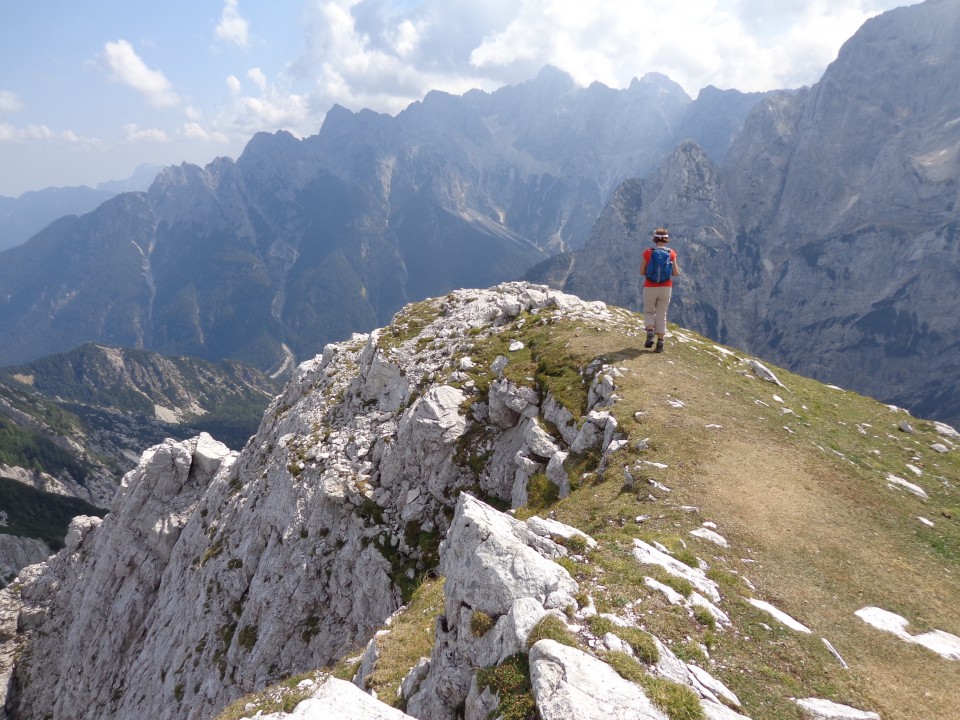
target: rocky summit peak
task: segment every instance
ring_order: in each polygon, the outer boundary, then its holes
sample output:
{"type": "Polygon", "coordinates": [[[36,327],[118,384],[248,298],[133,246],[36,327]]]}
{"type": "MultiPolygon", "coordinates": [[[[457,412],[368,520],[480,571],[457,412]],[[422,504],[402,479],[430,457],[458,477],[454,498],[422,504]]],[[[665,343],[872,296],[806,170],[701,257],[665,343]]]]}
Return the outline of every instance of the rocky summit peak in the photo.
{"type": "Polygon", "coordinates": [[[642,351],[643,321],[632,312],[525,283],[509,283],[482,290],[461,290],[405,307],[387,327],[337,343],[301,365],[242,452],[233,452],[207,435],[155,445],[127,477],[106,519],[77,518],[61,554],[28,569],[0,597],[9,718],[211,718],[236,699],[222,717],[281,717],[303,699],[294,717],[468,719],[489,717],[666,718],[872,717],[897,718],[906,706],[943,720],[960,699],[955,682],[960,628],[943,609],[960,600],[960,585],[944,570],[956,561],[933,550],[958,540],[960,528],[933,508],[957,503],[959,435],[879,404],[769,367],[675,327],[661,356],[642,351]],[[907,581],[880,572],[891,557],[918,557],[908,582],[936,583],[944,603],[903,605],[907,581]],[[868,553],[856,534],[875,528],[868,553]],[[906,629],[919,617],[930,632],[906,629]],[[306,672],[282,690],[273,684],[306,672]]]}

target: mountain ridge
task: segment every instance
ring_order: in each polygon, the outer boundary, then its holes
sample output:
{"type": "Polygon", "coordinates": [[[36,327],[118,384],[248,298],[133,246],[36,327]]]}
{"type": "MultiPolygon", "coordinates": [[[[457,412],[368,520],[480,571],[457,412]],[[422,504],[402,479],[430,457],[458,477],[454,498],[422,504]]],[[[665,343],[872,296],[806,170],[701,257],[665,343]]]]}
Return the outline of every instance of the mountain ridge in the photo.
{"type": "Polygon", "coordinates": [[[231,356],[273,373],[291,356],[306,357],[320,351],[325,343],[385,324],[407,302],[462,287],[485,287],[512,277],[554,251],[582,243],[607,194],[622,177],[647,171],[674,142],[675,126],[702,135],[719,153],[758,96],[732,91],[704,94],[713,110],[697,114],[698,103],[665,78],[647,75],[626,89],[579,88],[555,70],[518,87],[460,96],[432,93],[394,117],[333,107],[317,135],[299,140],[286,133],[255,135],[236,162],[221,157],[204,168],[183,164],[162,170],[148,192],[121,195],[80,218],[58,220],[22,246],[6,251],[0,264],[0,331],[11,340],[0,349],[0,363],[17,363],[93,341],[216,360],[231,356]]]}
{"type": "Polygon", "coordinates": [[[103,202],[123,192],[145,191],[161,168],[142,163],[130,178],[99,183],[94,189],[87,186],[55,187],[26,192],[15,198],[0,196],[0,251],[20,245],[55,220],[68,215],[81,215],[93,210],[103,202]]]}

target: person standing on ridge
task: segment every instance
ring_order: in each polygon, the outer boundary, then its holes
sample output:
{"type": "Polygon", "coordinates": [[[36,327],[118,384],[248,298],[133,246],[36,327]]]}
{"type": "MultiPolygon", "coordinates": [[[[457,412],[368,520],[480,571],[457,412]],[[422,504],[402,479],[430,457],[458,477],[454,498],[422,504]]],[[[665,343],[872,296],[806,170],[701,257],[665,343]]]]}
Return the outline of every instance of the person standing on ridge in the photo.
{"type": "Polygon", "coordinates": [[[665,228],[657,227],[653,234],[653,246],[644,251],[640,271],[644,277],[643,296],[646,336],[644,347],[648,349],[654,346],[654,335],[657,335],[655,352],[663,353],[667,311],[672,295],[673,276],[681,274],[675,251],[666,247],[669,242],[669,233],[665,228]]]}

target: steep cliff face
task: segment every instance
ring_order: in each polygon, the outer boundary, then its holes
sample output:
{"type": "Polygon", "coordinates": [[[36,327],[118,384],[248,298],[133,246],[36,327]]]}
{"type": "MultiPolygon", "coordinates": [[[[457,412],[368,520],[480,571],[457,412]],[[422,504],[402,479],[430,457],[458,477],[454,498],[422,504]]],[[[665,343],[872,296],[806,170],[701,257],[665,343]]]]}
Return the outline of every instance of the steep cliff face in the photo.
{"type": "Polygon", "coordinates": [[[960,134],[960,87],[952,70],[960,61],[953,37],[960,28],[960,8],[953,2],[928,2],[890,12],[869,21],[843,48],[820,82],[810,89],[767,96],[756,107],[719,167],[692,146],[680,146],[658,173],[615,194],[605,215],[632,216],[630,225],[601,218],[582,253],[577,254],[562,286],[584,296],[640,307],[636,256],[647,245],[652,227],[669,225],[686,275],[677,286],[672,314],[678,322],[807,373],[905,406],[917,413],[955,422],[960,415],[954,372],[960,330],[954,290],[960,283],[960,246],[957,242],[960,134]]]}

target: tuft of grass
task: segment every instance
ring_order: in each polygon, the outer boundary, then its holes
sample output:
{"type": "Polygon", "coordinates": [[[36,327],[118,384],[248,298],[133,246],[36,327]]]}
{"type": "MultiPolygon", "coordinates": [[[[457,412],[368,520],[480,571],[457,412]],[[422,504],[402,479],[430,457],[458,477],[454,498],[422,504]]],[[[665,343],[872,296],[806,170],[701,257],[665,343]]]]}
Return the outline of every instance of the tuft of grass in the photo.
{"type": "Polygon", "coordinates": [[[707,608],[700,605],[695,605],[692,610],[694,618],[698,623],[711,630],[716,630],[716,620],[712,613],[707,608]]]}
{"type": "Polygon", "coordinates": [[[531,632],[527,642],[527,648],[531,647],[537,642],[544,639],[550,639],[562,644],[574,647],[578,646],[574,634],[569,629],[566,623],[556,615],[548,614],[537,624],[531,632]]]}
{"type": "Polygon", "coordinates": [[[396,705],[398,690],[404,678],[421,657],[429,657],[433,651],[435,622],[437,616],[443,614],[444,602],[443,588],[445,580],[439,578],[424,580],[412,594],[407,610],[396,617],[388,633],[378,638],[379,658],[369,680],[370,686],[384,702],[396,705]]]}
{"type": "Polygon", "coordinates": [[[567,548],[572,554],[583,555],[587,552],[588,548],[587,540],[584,536],[576,534],[562,540],[561,544],[567,548]]]}
{"type": "Polygon", "coordinates": [[[617,651],[613,651],[607,653],[604,657],[605,661],[622,677],[642,686],[646,677],[646,672],[642,664],[626,653],[617,651]]]}
{"type": "Polygon", "coordinates": [[[380,336],[378,344],[382,350],[387,351],[415,338],[429,325],[439,318],[443,312],[442,308],[433,300],[425,300],[407,306],[398,313],[389,327],[380,336]]]}
{"type": "Polygon", "coordinates": [[[470,622],[470,628],[473,636],[479,638],[484,636],[495,624],[495,620],[487,613],[476,609],[472,614],[470,622]]]}
{"type": "Polygon", "coordinates": [[[475,676],[480,690],[489,689],[498,696],[499,704],[494,715],[502,720],[534,720],[538,718],[530,680],[528,659],[525,654],[519,653],[504,660],[499,665],[479,670],[475,676]]]}
{"type": "Polygon", "coordinates": [[[291,713],[299,703],[311,696],[316,690],[316,685],[309,685],[303,688],[297,686],[306,679],[318,683],[322,681],[324,674],[316,672],[308,672],[289,677],[266,691],[245,695],[228,706],[216,716],[216,720],[238,720],[260,713],[267,715],[279,712],[291,713]]]}
{"type": "Polygon", "coordinates": [[[674,644],[671,648],[676,657],[685,662],[691,662],[699,664],[704,664],[708,662],[708,659],[697,641],[690,639],[674,644]]]}
{"type": "Polygon", "coordinates": [[[527,507],[530,509],[539,510],[549,507],[556,503],[559,498],[559,487],[547,478],[546,474],[542,472],[537,472],[529,478],[527,487],[528,497],[527,507]]]}
{"type": "Polygon", "coordinates": [[[700,565],[697,557],[693,552],[685,548],[674,550],[673,555],[675,559],[692,568],[699,569],[700,565]]]}
{"type": "Polygon", "coordinates": [[[610,620],[599,615],[594,615],[587,620],[587,624],[592,634],[597,638],[601,638],[608,633],[613,632],[619,628],[610,620]]]}
{"type": "Polygon", "coordinates": [[[639,660],[648,664],[656,664],[660,658],[660,654],[656,644],[652,636],[648,633],[638,628],[632,627],[624,627],[616,629],[615,633],[624,641],[628,643],[639,660]]]}
{"type": "Polygon", "coordinates": [[[651,573],[657,580],[666,585],[687,598],[691,596],[694,590],[694,586],[686,579],[671,574],[657,567],[655,572],[651,573]]]}
{"type": "Polygon", "coordinates": [[[655,706],[664,712],[672,720],[706,720],[706,716],[703,710],[698,697],[689,687],[664,679],[647,675],[642,683],[646,692],[655,706]]]}

